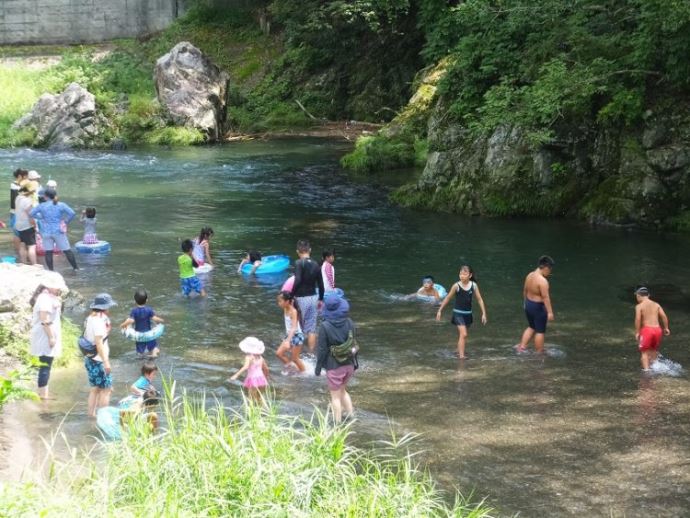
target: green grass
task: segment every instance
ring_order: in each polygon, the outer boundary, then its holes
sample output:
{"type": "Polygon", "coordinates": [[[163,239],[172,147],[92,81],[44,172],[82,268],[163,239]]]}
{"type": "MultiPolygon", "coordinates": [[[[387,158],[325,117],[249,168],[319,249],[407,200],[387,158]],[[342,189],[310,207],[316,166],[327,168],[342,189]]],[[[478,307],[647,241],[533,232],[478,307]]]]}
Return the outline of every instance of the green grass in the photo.
{"type": "MultiPolygon", "coordinates": [[[[56,359],[53,365],[56,367],[65,367],[78,360],[81,355],[77,346],[77,341],[81,333],[80,328],[69,320],[63,317],[62,320],[62,355],[56,359]]],[[[0,326],[0,349],[4,349],[7,354],[20,360],[27,365],[32,365],[31,356],[29,353],[29,341],[27,336],[19,336],[9,331],[6,327],[0,326]]]]}
{"type": "Polygon", "coordinates": [[[380,171],[393,170],[417,166],[422,167],[425,163],[428,150],[427,140],[414,137],[410,134],[404,133],[394,137],[387,137],[382,135],[362,136],[357,139],[354,150],[344,156],[341,160],[341,166],[357,174],[365,174],[380,171]]]}
{"type": "Polygon", "coordinates": [[[316,414],[311,421],[278,415],[274,406],[266,411],[251,406],[241,413],[225,410],[220,403],[207,409],[199,399],[184,396],[164,405],[162,422],[167,422],[167,430],[150,437],[143,423],[131,426],[120,443],[100,445],[88,454],[75,456],[66,462],[59,462],[49,457],[48,478],[41,481],[0,485],[0,505],[6,516],[136,516],[273,516],[280,517],[365,516],[414,517],[418,516],[489,517],[492,510],[482,503],[472,505],[458,495],[451,506],[426,472],[422,471],[408,450],[409,437],[392,440],[378,448],[379,455],[350,446],[348,427],[331,427],[324,416],[316,414]]]}

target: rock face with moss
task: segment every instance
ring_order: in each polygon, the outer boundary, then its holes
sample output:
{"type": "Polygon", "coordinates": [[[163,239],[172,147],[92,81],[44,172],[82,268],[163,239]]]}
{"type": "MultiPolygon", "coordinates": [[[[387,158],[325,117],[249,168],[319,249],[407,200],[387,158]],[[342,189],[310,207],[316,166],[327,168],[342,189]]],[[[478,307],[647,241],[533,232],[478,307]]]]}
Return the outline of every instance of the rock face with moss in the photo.
{"type": "Polygon", "coordinates": [[[35,132],[34,145],[39,147],[58,148],[79,148],[102,147],[105,141],[106,119],[97,111],[95,96],[78,84],[72,82],[62,93],[54,95],[46,94],[42,95],[29,112],[14,124],[14,130],[27,130],[35,132]]]}
{"type": "Polygon", "coordinates": [[[165,108],[170,119],[175,125],[198,129],[206,135],[208,141],[214,142],[222,138],[226,116],[229,76],[223,72],[205,55],[189,42],[180,42],[170,52],[158,59],[155,66],[154,77],[158,99],[165,108]]]}

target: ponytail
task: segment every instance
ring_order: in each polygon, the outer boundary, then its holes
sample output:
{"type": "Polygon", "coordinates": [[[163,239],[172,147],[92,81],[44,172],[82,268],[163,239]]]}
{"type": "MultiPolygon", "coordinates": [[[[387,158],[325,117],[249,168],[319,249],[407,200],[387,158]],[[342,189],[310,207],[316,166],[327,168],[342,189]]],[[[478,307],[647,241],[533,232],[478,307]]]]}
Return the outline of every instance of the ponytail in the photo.
{"type": "Polygon", "coordinates": [[[33,308],[39,295],[47,288],[43,284],[39,284],[29,301],[31,307],[33,308]]]}

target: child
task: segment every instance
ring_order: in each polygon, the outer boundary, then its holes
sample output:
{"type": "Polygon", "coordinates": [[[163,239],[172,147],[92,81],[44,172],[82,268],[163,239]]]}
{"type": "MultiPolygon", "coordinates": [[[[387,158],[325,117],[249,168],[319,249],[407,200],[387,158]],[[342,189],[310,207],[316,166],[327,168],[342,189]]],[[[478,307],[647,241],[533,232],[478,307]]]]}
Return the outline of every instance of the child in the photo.
{"type": "Polygon", "coordinates": [[[92,207],[89,207],[81,212],[80,220],[84,225],[84,234],[82,240],[84,244],[94,244],[98,242],[98,238],[96,232],[96,209],[92,207]]]}
{"type": "Polygon", "coordinates": [[[467,336],[467,331],[473,322],[472,313],[472,299],[475,294],[481,309],[482,315],[481,320],[483,325],[487,323],[486,309],[477,284],[474,279],[474,273],[472,269],[469,265],[464,265],[460,267],[459,277],[460,281],[454,284],[450,291],[443,301],[436,315],[436,320],[440,322],[442,312],[445,306],[449,303],[453,296],[455,296],[455,303],[451,323],[457,326],[459,335],[458,344],[458,357],[465,360],[465,347],[467,336]]]}
{"type": "Polygon", "coordinates": [[[198,266],[202,266],[206,263],[213,265],[212,259],[210,253],[210,239],[214,234],[212,227],[203,227],[200,231],[199,236],[193,240],[193,257],[197,263],[198,266]]]}
{"type": "Polygon", "coordinates": [[[253,251],[248,251],[238,267],[238,272],[241,272],[244,265],[248,264],[252,264],[253,266],[249,274],[254,274],[256,270],[262,263],[262,256],[260,252],[251,250],[253,251]]]}
{"type": "Polygon", "coordinates": [[[153,381],[158,371],[157,365],[149,360],[142,365],[141,371],[141,375],[130,388],[133,394],[138,396],[142,396],[150,389],[155,388],[153,385],[153,381]]]}
{"type": "Polygon", "coordinates": [[[641,355],[641,365],[644,370],[648,370],[657,358],[662,338],[662,329],[660,322],[663,326],[663,334],[667,336],[670,335],[669,320],[662,307],[657,303],[651,300],[648,288],[644,287],[640,287],[635,290],[636,299],[638,303],[635,310],[635,322],[636,338],[639,343],[638,347],[641,355]]]}
{"type": "Polygon", "coordinates": [[[430,297],[437,301],[440,300],[441,296],[439,292],[435,287],[434,282],[434,277],[430,275],[426,275],[422,280],[422,286],[415,293],[410,295],[409,298],[418,297],[416,296],[430,297]]]}
{"type": "Polygon", "coordinates": [[[157,414],[152,410],[159,401],[158,394],[155,388],[152,387],[144,392],[140,397],[129,396],[120,401],[117,407],[109,406],[99,408],[96,415],[96,425],[108,440],[121,440],[123,429],[132,423],[134,419],[140,417],[146,420],[149,431],[155,431],[158,427],[159,420],[157,414]]]}
{"type": "Polygon", "coordinates": [[[184,296],[188,297],[193,290],[199,293],[201,297],[205,297],[206,293],[201,282],[195,274],[194,268],[197,263],[192,257],[193,242],[188,239],[182,242],[181,246],[182,254],[178,257],[178,261],[180,281],[180,285],[184,296]]]}
{"type": "Polygon", "coordinates": [[[265,349],[264,343],[257,338],[249,336],[242,340],[239,344],[240,349],[246,354],[244,364],[242,368],[229,379],[236,380],[243,372],[248,371],[243,385],[248,391],[251,400],[258,403],[263,401],[263,393],[268,384],[267,380],[269,373],[267,365],[262,355],[265,349]]]}
{"type": "Polygon", "coordinates": [[[285,366],[284,375],[288,374],[288,369],[292,363],[300,373],[306,369],[300,358],[301,350],[305,339],[300,326],[298,316],[298,312],[293,303],[293,297],[291,293],[287,291],[281,291],[277,297],[278,306],[283,309],[286,333],[286,336],[278,348],[276,352],[277,357],[282,361],[285,366]],[[290,350],[290,358],[286,353],[290,350]]]}
{"type": "Polygon", "coordinates": [[[322,254],[323,261],[321,266],[324,288],[325,292],[327,292],[335,290],[335,271],[333,265],[335,259],[335,255],[333,249],[325,249],[322,254]]]}
{"type": "MultiPolygon", "coordinates": [[[[152,327],[151,322],[163,324],[164,320],[155,314],[155,312],[151,307],[146,305],[148,295],[145,289],[140,289],[135,292],[134,297],[137,307],[132,309],[129,316],[120,326],[123,330],[133,324],[136,331],[141,332],[150,331],[152,327]]],[[[147,351],[151,357],[156,357],[159,355],[160,351],[156,340],[145,342],[136,342],[136,352],[140,355],[144,355],[147,351]]]]}

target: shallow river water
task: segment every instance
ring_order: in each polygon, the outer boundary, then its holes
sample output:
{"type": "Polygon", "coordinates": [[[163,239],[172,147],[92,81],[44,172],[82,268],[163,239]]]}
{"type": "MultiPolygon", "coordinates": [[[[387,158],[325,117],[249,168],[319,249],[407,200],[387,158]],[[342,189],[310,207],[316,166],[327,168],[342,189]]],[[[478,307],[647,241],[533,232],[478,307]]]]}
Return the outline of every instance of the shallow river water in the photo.
{"type": "MultiPolygon", "coordinates": [[[[290,140],[177,150],[150,149],[111,153],[50,153],[31,151],[0,151],[0,168],[7,173],[21,165],[56,179],[61,199],[77,210],[92,205],[98,208],[98,234],[112,243],[112,253],[105,257],[78,256],[82,269],[74,275],[62,258],[55,262],[70,286],[88,298],[108,290],[120,304],[111,312],[117,324],[127,316],[136,287],[146,286],[150,303],[168,321],[159,367],[188,390],[223,398],[228,405],[238,405],[240,388],[225,381],[243,360],[236,343],[254,333],[270,345],[266,355],[284,412],[309,412],[313,406],[326,407],[325,379],[282,376],[273,352],[281,337],[283,322],[274,297],[284,277],[251,280],[234,273],[243,251],[250,248],[293,255],[297,238],[309,238],[318,258],[323,247],[336,247],[336,283],[347,292],[362,344],[361,366],[351,391],[359,415],[353,439],[361,443],[389,437],[390,430],[420,433],[415,445],[428,468],[443,487],[484,497],[504,515],[537,516],[687,516],[690,512],[690,383],[687,376],[642,375],[632,329],[634,284],[646,282],[670,315],[672,335],[663,341],[663,355],[689,367],[690,238],[588,226],[559,221],[481,219],[401,210],[388,204],[385,187],[375,183],[355,184],[338,169],[337,160],[346,148],[334,142],[290,140]],[[448,288],[457,278],[458,265],[468,262],[474,267],[488,310],[489,324],[471,327],[466,362],[453,358],[456,336],[447,308],[441,324],[434,321],[435,308],[424,303],[400,301],[399,295],[414,291],[426,273],[448,288]],[[521,304],[522,279],[542,252],[551,254],[557,263],[551,282],[556,321],[549,326],[547,357],[516,356],[512,349],[525,325],[521,304]],[[211,249],[219,266],[206,278],[210,296],[205,300],[186,300],[179,294],[176,264],[180,238],[192,237],[205,224],[216,230],[211,249]]],[[[36,436],[48,436],[64,419],[63,430],[74,442],[95,432],[85,415],[87,387],[83,368],[56,372],[52,389],[60,398],[44,406],[25,402],[20,417],[36,436]]],[[[118,335],[111,340],[116,398],[125,395],[140,366],[132,346],[118,335]]],[[[76,221],[69,230],[72,243],[79,239],[81,229],[76,221]]],[[[70,315],[80,323],[85,313],[70,315]]]]}

